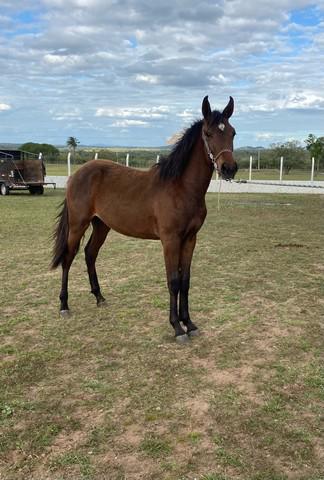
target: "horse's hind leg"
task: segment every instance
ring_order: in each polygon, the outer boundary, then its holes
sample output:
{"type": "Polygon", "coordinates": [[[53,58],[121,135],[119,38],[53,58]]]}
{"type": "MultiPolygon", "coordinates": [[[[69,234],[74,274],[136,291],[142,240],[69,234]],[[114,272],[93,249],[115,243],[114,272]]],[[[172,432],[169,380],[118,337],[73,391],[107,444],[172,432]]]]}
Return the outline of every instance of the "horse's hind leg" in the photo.
{"type": "Polygon", "coordinates": [[[60,296],[60,311],[61,315],[65,315],[69,313],[68,300],[68,281],[69,271],[73,261],[79,249],[81,239],[85,232],[88,227],[88,224],[81,225],[70,227],[68,236],[67,245],[67,251],[64,258],[62,262],[62,280],[60,296]]]}
{"type": "Polygon", "coordinates": [[[110,229],[105,223],[101,221],[98,217],[94,217],[92,221],[93,231],[89,240],[85,248],[85,256],[91,288],[91,293],[96,297],[97,305],[99,306],[106,301],[105,300],[101,293],[96,270],[95,264],[98,253],[105,240],[110,229]]]}

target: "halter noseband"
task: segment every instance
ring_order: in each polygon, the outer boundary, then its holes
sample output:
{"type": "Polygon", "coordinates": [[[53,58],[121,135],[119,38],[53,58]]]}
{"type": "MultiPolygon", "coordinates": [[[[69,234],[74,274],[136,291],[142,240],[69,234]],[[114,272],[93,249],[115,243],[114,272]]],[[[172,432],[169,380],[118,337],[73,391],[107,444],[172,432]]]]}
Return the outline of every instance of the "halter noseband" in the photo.
{"type": "Polygon", "coordinates": [[[233,153],[232,150],[228,149],[225,149],[221,150],[215,157],[211,150],[208,144],[208,142],[205,134],[203,130],[202,132],[202,138],[204,142],[205,147],[207,152],[207,154],[211,161],[213,165],[213,167],[219,174],[219,170],[217,165],[217,161],[220,156],[224,153],[226,152],[233,153]]]}

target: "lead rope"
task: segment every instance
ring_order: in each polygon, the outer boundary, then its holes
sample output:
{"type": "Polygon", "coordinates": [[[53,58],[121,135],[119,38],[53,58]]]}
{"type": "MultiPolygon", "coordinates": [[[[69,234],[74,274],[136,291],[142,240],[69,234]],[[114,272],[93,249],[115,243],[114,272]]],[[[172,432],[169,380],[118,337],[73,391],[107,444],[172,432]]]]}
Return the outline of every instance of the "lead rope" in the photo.
{"type": "Polygon", "coordinates": [[[217,164],[217,160],[223,153],[228,152],[232,153],[232,150],[228,149],[224,149],[219,152],[216,157],[212,153],[210,148],[206,137],[204,131],[202,133],[202,137],[207,153],[207,154],[211,161],[216,172],[217,172],[219,181],[219,185],[217,203],[217,207],[218,213],[220,210],[220,198],[222,182],[222,177],[220,174],[217,164]]]}
{"type": "Polygon", "coordinates": [[[219,187],[218,192],[217,205],[217,209],[219,213],[220,210],[220,199],[221,189],[222,183],[222,179],[219,175],[219,187]]]}

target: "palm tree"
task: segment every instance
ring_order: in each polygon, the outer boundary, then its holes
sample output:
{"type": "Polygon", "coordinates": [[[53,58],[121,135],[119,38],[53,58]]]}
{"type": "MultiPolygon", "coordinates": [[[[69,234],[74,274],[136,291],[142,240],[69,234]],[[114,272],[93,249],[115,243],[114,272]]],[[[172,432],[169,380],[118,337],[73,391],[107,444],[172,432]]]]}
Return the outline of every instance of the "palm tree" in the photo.
{"type": "Polygon", "coordinates": [[[72,150],[73,154],[73,158],[75,156],[75,152],[77,147],[80,142],[79,141],[76,137],[72,137],[72,136],[68,138],[66,143],[69,149],[72,150]]]}

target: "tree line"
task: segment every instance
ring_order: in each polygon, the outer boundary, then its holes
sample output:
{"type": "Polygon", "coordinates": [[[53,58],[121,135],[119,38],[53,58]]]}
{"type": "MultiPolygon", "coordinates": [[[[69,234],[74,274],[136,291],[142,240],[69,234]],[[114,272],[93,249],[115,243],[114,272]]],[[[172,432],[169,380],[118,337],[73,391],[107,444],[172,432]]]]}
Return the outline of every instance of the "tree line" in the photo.
{"type": "Polygon", "coordinates": [[[280,164],[280,158],[283,157],[284,161],[284,170],[287,175],[291,169],[309,169],[311,164],[311,158],[314,157],[317,172],[324,169],[324,137],[320,137],[310,134],[305,141],[306,146],[303,146],[302,143],[295,140],[291,140],[286,142],[273,144],[267,149],[239,149],[235,151],[235,155],[239,163],[241,168],[248,168],[251,154],[253,158],[253,168],[267,169],[278,169],[280,164]]]}
{"type": "MultiPolygon", "coordinates": [[[[235,150],[235,156],[241,168],[248,168],[251,154],[253,158],[253,168],[268,169],[279,169],[280,158],[284,157],[284,170],[287,175],[291,169],[310,169],[311,157],[315,158],[316,171],[324,170],[324,137],[317,137],[313,134],[309,134],[304,145],[296,140],[292,140],[281,143],[272,144],[269,148],[242,148],[235,150]]],[[[146,168],[154,164],[158,156],[168,155],[169,148],[159,149],[124,149],[102,148],[98,149],[90,148],[83,148],[79,147],[79,141],[74,137],[68,137],[66,144],[66,148],[58,148],[52,145],[44,143],[41,144],[30,142],[23,144],[20,148],[25,151],[38,154],[42,152],[46,162],[51,163],[65,163],[68,151],[72,152],[72,161],[77,164],[82,164],[94,158],[97,151],[101,159],[110,159],[121,163],[125,163],[126,152],[130,154],[130,165],[141,168],[146,168]]]]}

